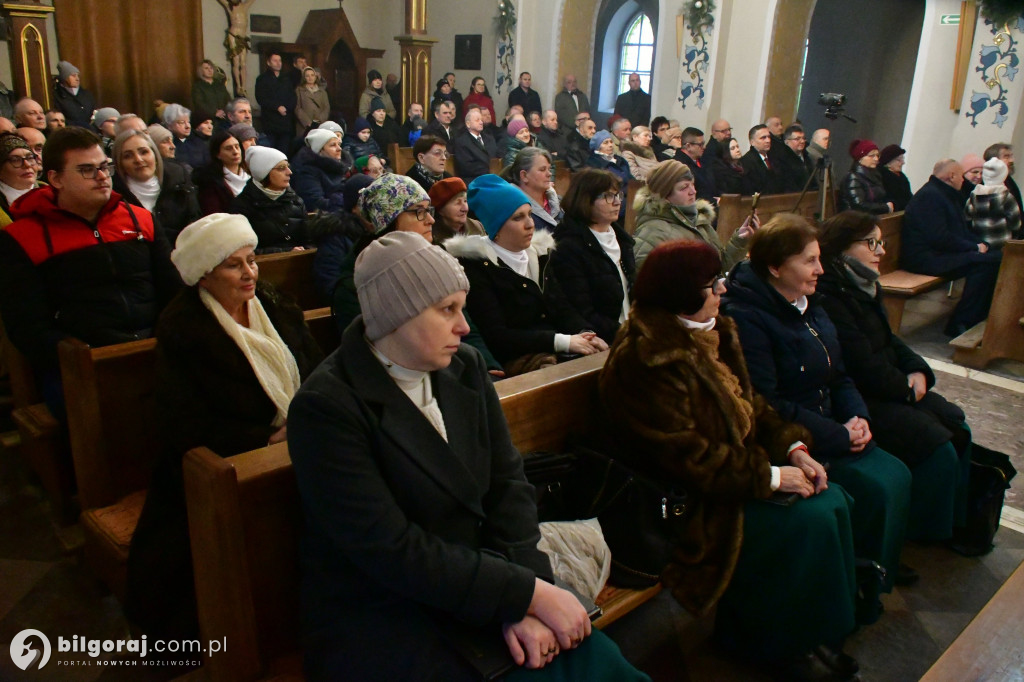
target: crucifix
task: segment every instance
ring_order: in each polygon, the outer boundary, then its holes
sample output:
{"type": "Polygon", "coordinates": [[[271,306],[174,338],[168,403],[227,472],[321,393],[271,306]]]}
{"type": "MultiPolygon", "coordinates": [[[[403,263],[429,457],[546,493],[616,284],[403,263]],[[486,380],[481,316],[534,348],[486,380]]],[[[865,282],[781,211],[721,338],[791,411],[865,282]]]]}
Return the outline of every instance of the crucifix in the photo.
{"type": "Polygon", "coordinates": [[[246,58],[251,46],[250,38],[248,34],[248,20],[249,8],[255,0],[217,0],[227,14],[229,26],[225,32],[226,36],[224,42],[227,58],[231,63],[234,92],[235,96],[246,96],[246,58]]]}

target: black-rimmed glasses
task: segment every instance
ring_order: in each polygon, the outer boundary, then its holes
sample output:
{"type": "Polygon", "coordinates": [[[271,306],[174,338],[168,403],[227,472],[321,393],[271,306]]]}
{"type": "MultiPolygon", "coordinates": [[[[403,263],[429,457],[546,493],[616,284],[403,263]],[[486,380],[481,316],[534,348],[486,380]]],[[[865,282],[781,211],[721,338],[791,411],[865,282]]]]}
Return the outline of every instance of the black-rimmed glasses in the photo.
{"type": "Polygon", "coordinates": [[[868,238],[858,239],[854,241],[865,242],[869,248],[872,252],[876,251],[878,247],[884,248],[886,244],[886,240],[879,238],[875,238],[872,237],[868,238]]]}
{"type": "Polygon", "coordinates": [[[414,214],[418,221],[423,222],[428,214],[432,219],[435,215],[435,209],[432,205],[427,207],[417,207],[408,209],[402,212],[405,213],[414,214]]]}

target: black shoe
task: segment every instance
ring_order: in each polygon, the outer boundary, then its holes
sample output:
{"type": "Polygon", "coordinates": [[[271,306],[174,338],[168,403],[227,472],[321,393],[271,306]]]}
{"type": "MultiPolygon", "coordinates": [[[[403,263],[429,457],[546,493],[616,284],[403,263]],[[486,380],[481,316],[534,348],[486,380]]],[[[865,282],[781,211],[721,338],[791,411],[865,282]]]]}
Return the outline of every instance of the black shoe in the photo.
{"type": "Polygon", "coordinates": [[[830,682],[834,680],[832,671],[823,664],[815,655],[809,653],[804,655],[796,657],[778,665],[772,671],[772,678],[778,682],[830,682]]]}
{"type": "Polygon", "coordinates": [[[859,672],[859,664],[853,657],[846,654],[840,649],[831,647],[827,645],[821,645],[814,648],[813,652],[816,657],[837,676],[843,679],[847,679],[851,678],[859,672]]]}
{"type": "Polygon", "coordinates": [[[920,575],[913,569],[906,565],[901,563],[897,569],[894,581],[896,586],[909,586],[917,583],[920,579],[920,575]]]}
{"type": "Polygon", "coordinates": [[[948,323],[944,329],[944,335],[948,337],[955,338],[960,336],[970,329],[965,325],[961,323],[948,323]]]}

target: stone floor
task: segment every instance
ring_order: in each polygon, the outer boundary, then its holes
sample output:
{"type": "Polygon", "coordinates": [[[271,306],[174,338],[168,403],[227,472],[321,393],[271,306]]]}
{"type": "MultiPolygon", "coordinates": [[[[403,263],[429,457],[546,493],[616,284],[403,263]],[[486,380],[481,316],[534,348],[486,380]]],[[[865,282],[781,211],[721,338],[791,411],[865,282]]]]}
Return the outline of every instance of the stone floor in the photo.
{"type": "MultiPolygon", "coordinates": [[[[51,521],[48,508],[24,463],[15,452],[0,447],[0,681],[17,680],[78,682],[170,679],[183,673],[180,669],[120,668],[95,665],[57,667],[54,657],[46,668],[29,675],[14,667],[6,651],[15,634],[26,628],[39,629],[55,641],[56,636],[82,635],[99,639],[116,639],[130,636],[119,604],[85,571],[74,548],[81,534],[76,527],[58,528],[51,521]]],[[[1019,475],[1008,492],[1004,520],[1010,525],[999,530],[994,551],[982,558],[964,558],[939,547],[908,545],[903,559],[922,574],[919,585],[898,589],[883,599],[887,611],[878,622],[852,635],[846,649],[861,662],[863,681],[900,682],[918,679],[957,635],[1024,558],[1024,532],[1024,502],[1024,476],[1019,475]]],[[[978,442],[1011,455],[1019,471],[1024,470],[1024,369],[1017,363],[1003,363],[980,376],[949,365],[952,353],[941,336],[942,319],[953,305],[941,290],[909,303],[902,334],[917,351],[935,362],[938,391],[964,408],[978,442]]],[[[712,619],[694,621],[664,592],[648,605],[611,626],[608,631],[629,658],[659,681],[768,681],[765,671],[744,664],[716,650],[711,641],[712,619]]],[[[88,656],[61,654],[60,659],[94,663],[88,656]]],[[[7,416],[0,416],[0,433],[12,429],[7,416]]],[[[113,654],[103,654],[99,660],[117,660],[113,654]]]]}

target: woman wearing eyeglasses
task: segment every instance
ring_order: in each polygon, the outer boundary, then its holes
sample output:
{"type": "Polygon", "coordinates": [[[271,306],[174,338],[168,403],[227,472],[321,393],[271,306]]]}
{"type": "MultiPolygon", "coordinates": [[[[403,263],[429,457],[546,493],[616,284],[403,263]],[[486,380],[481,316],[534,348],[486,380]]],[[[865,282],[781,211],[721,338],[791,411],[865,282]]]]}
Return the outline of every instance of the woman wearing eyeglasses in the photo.
{"type": "Polygon", "coordinates": [[[756,216],[749,216],[734,233],[726,246],[721,243],[714,225],[715,211],[709,201],[698,200],[692,173],[687,166],[671,158],[661,163],[648,176],[647,185],[638,190],[634,204],[637,214],[634,236],[636,243],[634,250],[638,269],[652,249],[663,242],[676,239],[700,240],[715,247],[719,251],[723,275],[745,257],[751,237],[761,225],[756,216]]]}
{"type": "Polygon", "coordinates": [[[13,222],[9,214],[11,205],[22,196],[38,186],[37,175],[40,163],[26,141],[15,133],[2,133],[0,137],[0,228],[13,222]]]}
{"type": "Polygon", "coordinates": [[[557,280],[568,302],[606,343],[611,344],[620,326],[628,317],[630,302],[629,296],[636,270],[633,254],[633,240],[617,223],[621,202],[620,181],[608,171],[586,169],[574,174],[564,200],[565,218],[555,232],[557,247],[550,256],[550,271],[557,280]]]}
{"type": "Polygon", "coordinates": [[[888,199],[881,174],[878,168],[882,154],[875,143],[869,140],[854,140],[850,145],[849,150],[853,163],[849,172],[842,182],[840,194],[841,208],[876,214],[886,214],[894,211],[894,203],[888,199]]]}
{"type": "Polygon", "coordinates": [[[854,381],[870,412],[872,433],[879,445],[909,466],[913,479],[908,538],[935,542],[952,537],[953,528],[964,523],[970,435],[963,411],[932,390],[936,378],[926,361],[892,333],[880,300],[878,281],[880,260],[886,247],[874,217],[862,212],[846,211],[827,220],[819,230],[823,273],[817,287],[825,296],[820,300],[837,330],[847,373],[854,381]]]}
{"type": "Polygon", "coordinates": [[[228,212],[245,215],[259,238],[258,254],[273,253],[304,249],[308,240],[306,225],[307,214],[304,202],[290,186],[291,170],[286,156],[276,149],[255,145],[245,150],[245,157],[251,176],[241,192],[231,202],[228,212]]]}
{"type": "Polygon", "coordinates": [[[424,134],[414,143],[412,151],[416,163],[405,174],[416,181],[427,193],[435,183],[452,176],[446,172],[446,162],[448,157],[447,144],[443,139],[434,135],[424,134]]]}

